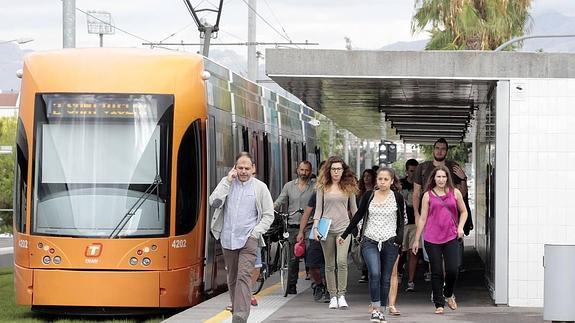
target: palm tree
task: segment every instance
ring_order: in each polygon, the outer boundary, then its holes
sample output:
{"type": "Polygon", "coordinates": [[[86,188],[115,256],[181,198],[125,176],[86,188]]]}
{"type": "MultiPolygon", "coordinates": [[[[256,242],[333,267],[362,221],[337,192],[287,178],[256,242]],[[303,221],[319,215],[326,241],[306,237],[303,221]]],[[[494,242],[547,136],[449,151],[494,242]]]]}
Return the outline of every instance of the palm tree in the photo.
{"type": "Polygon", "coordinates": [[[426,44],[426,49],[445,50],[492,50],[509,39],[523,35],[530,27],[531,19],[528,12],[533,0],[415,0],[415,6],[416,12],[412,19],[412,32],[416,33],[425,30],[431,34],[431,40],[426,44]]]}

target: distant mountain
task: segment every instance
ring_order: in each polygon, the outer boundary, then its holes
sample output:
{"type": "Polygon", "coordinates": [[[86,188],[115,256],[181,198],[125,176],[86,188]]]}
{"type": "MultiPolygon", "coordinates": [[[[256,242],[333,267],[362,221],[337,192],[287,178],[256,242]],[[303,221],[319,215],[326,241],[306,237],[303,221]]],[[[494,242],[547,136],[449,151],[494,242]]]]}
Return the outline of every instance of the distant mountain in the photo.
{"type": "MultiPolygon", "coordinates": [[[[534,21],[530,35],[574,34],[575,30],[575,17],[566,16],[554,11],[550,11],[533,18],[534,21]]],[[[575,38],[549,38],[545,39],[531,39],[525,40],[521,51],[535,51],[541,49],[545,52],[575,52],[575,38]]]]}
{"type": "Polygon", "coordinates": [[[390,44],[385,46],[381,48],[382,50],[393,51],[419,51],[424,50],[426,45],[429,40],[425,39],[426,40],[422,40],[407,42],[402,41],[390,44]]]}
{"type": "MultiPolygon", "coordinates": [[[[527,35],[546,35],[569,34],[574,34],[575,28],[575,17],[567,16],[561,14],[555,11],[550,11],[533,17],[533,22],[528,31],[527,35]]],[[[525,40],[523,46],[519,51],[524,51],[531,52],[541,50],[545,52],[575,52],[575,38],[539,38],[525,40]]],[[[424,50],[428,40],[421,40],[409,42],[397,42],[382,47],[381,50],[398,51],[415,51],[424,50]]]]}

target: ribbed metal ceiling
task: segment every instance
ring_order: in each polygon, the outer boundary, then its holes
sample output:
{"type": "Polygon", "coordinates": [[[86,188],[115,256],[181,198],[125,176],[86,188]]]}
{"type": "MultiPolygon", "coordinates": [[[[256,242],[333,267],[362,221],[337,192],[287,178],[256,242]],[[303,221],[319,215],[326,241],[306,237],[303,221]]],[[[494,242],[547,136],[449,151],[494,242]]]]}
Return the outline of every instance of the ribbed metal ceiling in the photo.
{"type": "Polygon", "coordinates": [[[360,138],[373,139],[381,139],[381,113],[385,114],[387,130],[386,139],[397,141],[401,140],[407,143],[430,143],[443,136],[450,142],[462,141],[478,106],[487,103],[489,92],[495,87],[495,82],[490,80],[444,79],[412,78],[366,78],[281,76],[275,75],[271,78],[288,91],[300,98],[303,102],[336,122],[339,126],[347,129],[360,138]]]}

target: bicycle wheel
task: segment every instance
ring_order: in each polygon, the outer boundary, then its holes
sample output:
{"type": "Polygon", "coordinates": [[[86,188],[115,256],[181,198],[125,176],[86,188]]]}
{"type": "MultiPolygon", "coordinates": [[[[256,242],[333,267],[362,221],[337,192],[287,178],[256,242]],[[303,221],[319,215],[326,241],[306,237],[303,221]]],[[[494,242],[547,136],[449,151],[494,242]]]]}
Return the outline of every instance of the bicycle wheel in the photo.
{"type": "Polygon", "coordinates": [[[281,246],[280,269],[280,277],[282,289],[284,293],[284,297],[287,297],[288,291],[289,268],[290,245],[289,241],[285,241],[281,246]]]}
{"type": "Polygon", "coordinates": [[[267,265],[267,250],[264,246],[261,251],[262,261],[262,265],[260,268],[258,277],[254,281],[252,278],[252,284],[251,286],[252,294],[255,295],[260,292],[263,287],[265,280],[266,279],[268,274],[267,265]]]}

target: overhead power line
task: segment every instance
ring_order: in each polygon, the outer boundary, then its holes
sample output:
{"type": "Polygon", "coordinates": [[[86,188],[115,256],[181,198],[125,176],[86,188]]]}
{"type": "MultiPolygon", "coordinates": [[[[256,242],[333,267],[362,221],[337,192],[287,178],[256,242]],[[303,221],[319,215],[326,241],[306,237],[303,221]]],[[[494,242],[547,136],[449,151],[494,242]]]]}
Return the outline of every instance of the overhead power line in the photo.
{"type": "Polygon", "coordinates": [[[280,26],[283,32],[286,36],[291,42],[291,36],[290,38],[287,32],[275,14],[273,10],[269,4],[267,0],[264,0],[264,2],[270,11],[272,15],[276,21],[280,26]]]}
{"type": "MultiPolygon", "coordinates": [[[[204,35],[207,30],[209,35],[212,32],[218,32],[219,28],[219,23],[221,15],[223,4],[223,0],[220,0],[218,8],[202,8],[198,9],[199,5],[195,7],[190,3],[190,0],[183,0],[189,12],[193,18],[199,30],[201,35],[204,35]],[[216,21],[213,26],[209,26],[205,23],[201,21],[197,14],[201,12],[211,12],[217,14],[216,21]]],[[[204,2],[202,1],[200,4],[204,2]]]]}
{"type": "Polygon", "coordinates": [[[274,31],[279,35],[286,40],[290,42],[292,42],[291,40],[280,32],[264,18],[253,8],[252,8],[246,0],[242,0],[248,7],[251,10],[265,23],[274,31]]]}
{"type": "Polygon", "coordinates": [[[82,13],[86,14],[88,16],[97,20],[101,22],[109,25],[113,28],[119,31],[136,38],[143,41],[148,42],[150,41],[148,40],[132,33],[107,22],[77,7],[75,9],[82,13]]]}
{"type": "MultiPolygon", "coordinates": [[[[214,43],[210,45],[241,45],[245,46],[250,45],[273,45],[277,46],[290,45],[319,45],[319,43],[312,43],[307,41],[305,42],[297,42],[299,43],[293,42],[256,42],[252,43],[248,42],[224,43],[214,43]]],[[[183,41],[179,43],[175,42],[176,43],[159,43],[145,42],[141,45],[154,46],[158,45],[171,46],[193,46],[204,45],[200,43],[184,43],[183,41]]]]}

